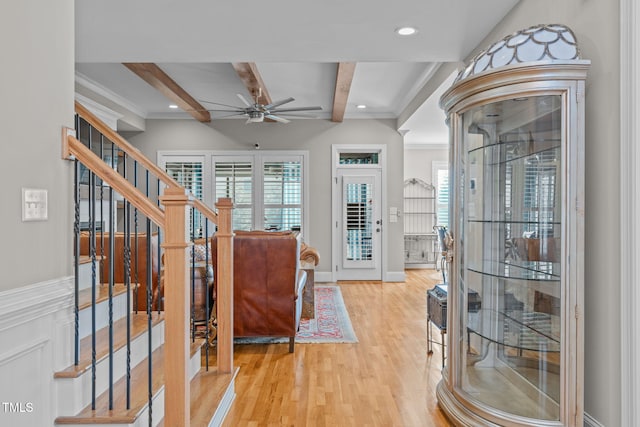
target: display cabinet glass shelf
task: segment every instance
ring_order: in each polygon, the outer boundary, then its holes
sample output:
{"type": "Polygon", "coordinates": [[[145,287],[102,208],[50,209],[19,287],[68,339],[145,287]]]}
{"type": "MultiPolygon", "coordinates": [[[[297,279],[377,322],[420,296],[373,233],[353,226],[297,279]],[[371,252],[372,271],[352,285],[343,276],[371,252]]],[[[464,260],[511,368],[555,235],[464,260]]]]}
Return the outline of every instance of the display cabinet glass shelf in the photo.
{"type": "Polygon", "coordinates": [[[464,69],[440,101],[447,114],[451,137],[450,183],[453,248],[446,253],[449,262],[447,362],[437,394],[440,406],[456,425],[581,426],[583,421],[583,318],[584,87],[589,61],[580,60],[573,32],[561,25],[532,27],[507,37],[481,53],[464,69]],[[467,303],[468,294],[480,295],[480,304],[471,306],[467,303]],[[532,48],[539,51],[537,57],[531,53],[532,48]]]}

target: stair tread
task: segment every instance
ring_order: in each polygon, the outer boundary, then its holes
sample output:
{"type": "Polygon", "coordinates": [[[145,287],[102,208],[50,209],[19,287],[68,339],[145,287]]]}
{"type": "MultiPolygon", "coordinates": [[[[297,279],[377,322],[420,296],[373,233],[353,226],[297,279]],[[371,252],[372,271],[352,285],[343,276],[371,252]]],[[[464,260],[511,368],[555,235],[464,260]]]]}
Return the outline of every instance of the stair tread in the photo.
{"type": "MultiPolygon", "coordinates": [[[[80,351],[79,364],[71,366],[62,371],[56,372],[54,378],[76,378],[91,367],[92,357],[92,343],[91,334],[80,341],[80,351]]],[[[109,350],[109,328],[106,327],[96,331],[96,360],[99,361],[108,356],[109,350]]],[[[140,313],[131,313],[131,330],[130,335],[132,340],[145,332],[148,327],[148,319],[146,313],[138,312],[140,313]]],[[[114,322],[114,352],[125,346],[126,346],[126,328],[127,320],[126,317],[114,322]]],[[[164,313],[152,312],[152,325],[154,326],[164,320],[164,313]]]]}
{"type": "Polygon", "coordinates": [[[238,371],[237,367],[233,373],[218,373],[216,369],[211,369],[206,372],[203,368],[190,383],[190,396],[191,400],[190,407],[190,423],[192,427],[208,426],[216,410],[219,406],[229,386],[233,383],[234,379],[238,371]]]}
{"type": "MultiPolygon", "coordinates": [[[[117,409],[108,410],[109,396],[108,390],[96,398],[96,409],[92,410],[90,404],[78,414],[73,416],[60,416],[55,420],[55,424],[102,424],[133,423],[144,410],[148,403],[148,357],[144,360],[131,370],[130,409],[126,409],[126,378],[122,378],[114,383],[113,394],[113,406],[117,409]]],[[[164,386],[164,344],[152,353],[152,394],[155,398],[158,393],[164,386]]],[[[192,357],[203,344],[204,340],[200,339],[190,345],[190,353],[192,357]]]]}
{"type": "MultiPolygon", "coordinates": [[[[78,258],[78,263],[81,264],[87,264],[92,262],[92,257],[88,255],[80,255],[78,258]]],[[[96,255],[96,262],[100,262],[102,261],[104,257],[101,255],[96,255]]]]}
{"type": "MultiPolygon", "coordinates": [[[[92,293],[91,288],[87,288],[79,291],[79,299],[78,306],[79,310],[87,308],[91,306],[92,293]]],[[[97,284],[96,289],[97,290],[96,297],[96,304],[108,300],[109,296],[109,284],[97,284]]],[[[118,283],[113,286],[112,296],[114,297],[127,292],[126,284],[118,283]]],[[[131,283],[131,290],[133,291],[135,285],[131,283]]]]}

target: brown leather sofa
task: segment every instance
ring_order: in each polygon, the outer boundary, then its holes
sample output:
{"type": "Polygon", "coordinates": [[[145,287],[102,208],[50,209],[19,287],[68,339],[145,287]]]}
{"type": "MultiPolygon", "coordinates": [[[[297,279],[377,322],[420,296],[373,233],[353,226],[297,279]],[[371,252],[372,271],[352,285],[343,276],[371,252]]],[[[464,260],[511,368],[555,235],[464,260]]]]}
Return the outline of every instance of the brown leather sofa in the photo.
{"type": "MultiPolygon", "coordinates": [[[[130,237],[130,279],[133,287],[137,278],[139,285],[137,295],[137,310],[146,310],[147,304],[147,297],[146,290],[148,286],[147,279],[147,233],[138,233],[136,243],[136,236],[132,233],[130,237]]],[[[114,235],[114,283],[121,284],[125,282],[124,248],[125,234],[117,231],[114,235]]],[[[105,232],[102,236],[99,232],[95,234],[96,248],[96,256],[102,258],[100,283],[108,283],[110,262],[109,253],[109,232],[105,232]]],[[[157,234],[153,234],[151,240],[152,282],[152,292],[157,287],[158,279],[158,241],[157,234]]],[[[89,256],[90,233],[83,231],[80,235],[80,255],[89,256]]]]}
{"type": "MultiPolygon", "coordinates": [[[[234,244],[234,337],[289,337],[289,351],[294,352],[295,335],[298,329],[302,311],[302,295],[306,280],[306,272],[300,268],[300,255],[301,241],[298,232],[235,231],[234,244]]],[[[212,257],[215,275],[217,271],[217,240],[215,236],[212,240],[212,257]]],[[[218,282],[214,278],[214,288],[218,282]]]]}

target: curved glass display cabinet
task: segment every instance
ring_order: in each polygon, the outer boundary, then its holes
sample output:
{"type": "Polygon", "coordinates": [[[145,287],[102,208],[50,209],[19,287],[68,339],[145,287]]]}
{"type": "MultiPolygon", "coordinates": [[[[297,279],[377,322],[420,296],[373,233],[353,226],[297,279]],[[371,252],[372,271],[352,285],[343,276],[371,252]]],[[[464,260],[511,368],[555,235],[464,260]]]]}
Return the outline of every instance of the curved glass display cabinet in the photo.
{"type": "Polygon", "coordinates": [[[441,105],[447,113],[451,137],[450,181],[453,247],[448,254],[449,261],[447,363],[437,393],[439,404],[455,424],[468,426],[491,425],[528,426],[583,426],[583,317],[584,88],[589,61],[580,60],[574,34],[561,24],[528,28],[505,38],[480,54],[462,71],[453,85],[442,97],[441,105]],[[469,294],[474,297],[474,304],[469,304],[469,294]]]}

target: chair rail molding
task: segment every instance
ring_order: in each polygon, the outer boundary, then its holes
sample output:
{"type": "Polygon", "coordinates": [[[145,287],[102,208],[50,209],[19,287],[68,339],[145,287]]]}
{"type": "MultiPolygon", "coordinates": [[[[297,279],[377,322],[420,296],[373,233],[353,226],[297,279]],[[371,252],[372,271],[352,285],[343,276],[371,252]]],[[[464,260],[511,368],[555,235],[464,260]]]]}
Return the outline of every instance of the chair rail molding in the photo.
{"type": "Polygon", "coordinates": [[[637,28],[640,21],[640,7],[635,0],[620,0],[620,126],[621,130],[620,207],[621,233],[621,255],[620,259],[621,283],[621,413],[621,426],[640,425],[640,409],[637,404],[640,400],[640,369],[635,359],[640,349],[640,315],[636,309],[640,304],[640,292],[636,286],[640,281],[640,264],[638,242],[640,238],[640,229],[637,225],[636,217],[640,204],[638,192],[640,188],[640,173],[636,170],[640,160],[640,152],[638,145],[640,134],[636,119],[640,113],[640,33],[637,28]]]}

